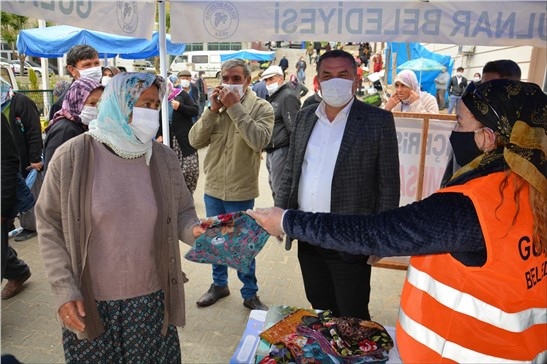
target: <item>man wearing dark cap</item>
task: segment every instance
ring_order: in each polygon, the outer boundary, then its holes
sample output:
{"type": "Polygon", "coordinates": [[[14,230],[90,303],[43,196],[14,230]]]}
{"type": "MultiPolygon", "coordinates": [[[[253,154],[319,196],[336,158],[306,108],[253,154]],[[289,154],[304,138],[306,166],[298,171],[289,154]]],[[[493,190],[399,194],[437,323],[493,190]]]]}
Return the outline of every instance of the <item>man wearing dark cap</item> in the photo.
{"type": "Polygon", "coordinates": [[[184,71],[180,71],[177,75],[179,83],[182,89],[185,91],[192,97],[196,104],[198,104],[199,100],[199,92],[196,86],[191,83],[192,77],[192,76],[191,72],[187,70],[182,70],[184,71]]]}

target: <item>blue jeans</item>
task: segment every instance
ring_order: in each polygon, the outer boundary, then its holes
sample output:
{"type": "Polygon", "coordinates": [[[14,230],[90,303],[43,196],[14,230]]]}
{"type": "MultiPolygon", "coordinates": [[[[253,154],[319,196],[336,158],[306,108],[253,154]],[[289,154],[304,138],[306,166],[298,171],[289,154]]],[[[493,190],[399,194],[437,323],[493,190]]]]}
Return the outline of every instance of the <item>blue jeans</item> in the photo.
{"type": "Polygon", "coordinates": [[[447,113],[450,114],[452,114],[453,109],[455,108],[455,110],[456,114],[458,110],[457,105],[459,101],[461,98],[461,96],[450,95],[449,98],[449,104],[447,113]]]}
{"type": "MultiPolygon", "coordinates": [[[[246,210],[254,208],[254,199],[242,201],[226,201],[204,194],[204,200],[207,216],[215,216],[221,214],[246,210]]],[[[244,284],[240,291],[242,296],[245,300],[255,296],[258,290],[256,275],[255,276],[256,263],[255,259],[253,259],[249,273],[243,273],[239,271],[237,273],[239,280],[244,284]]],[[[223,287],[228,285],[228,266],[212,264],[212,271],[213,283],[217,286],[223,287]]]]}

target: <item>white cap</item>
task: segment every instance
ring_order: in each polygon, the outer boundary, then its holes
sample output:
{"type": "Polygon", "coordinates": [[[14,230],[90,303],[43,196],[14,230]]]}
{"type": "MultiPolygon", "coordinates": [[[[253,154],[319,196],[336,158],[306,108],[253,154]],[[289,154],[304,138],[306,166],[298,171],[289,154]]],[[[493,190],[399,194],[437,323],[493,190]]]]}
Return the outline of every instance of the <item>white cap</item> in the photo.
{"type": "Polygon", "coordinates": [[[273,65],[269,67],[262,73],[260,80],[264,80],[276,75],[280,75],[282,76],[284,75],[283,71],[280,66],[274,65],[273,65]]]}

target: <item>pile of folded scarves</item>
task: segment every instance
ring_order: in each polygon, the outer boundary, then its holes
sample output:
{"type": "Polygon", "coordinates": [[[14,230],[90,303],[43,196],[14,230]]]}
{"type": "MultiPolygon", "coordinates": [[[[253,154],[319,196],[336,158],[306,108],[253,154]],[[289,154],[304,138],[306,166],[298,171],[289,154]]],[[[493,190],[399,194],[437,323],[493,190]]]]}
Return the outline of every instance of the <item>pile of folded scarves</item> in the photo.
{"type": "Polygon", "coordinates": [[[260,334],[261,338],[271,344],[269,352],[260,362],[261,364],[288,363],[354,364],[375,362],[379,363],[386,362],[389,358],[388,353],[393,347],[393,340],[383,326],[375,322],[346,317],[332,317],[330,311],[314,313],[307,310],[297,310],[269,328],[260,334]]]}

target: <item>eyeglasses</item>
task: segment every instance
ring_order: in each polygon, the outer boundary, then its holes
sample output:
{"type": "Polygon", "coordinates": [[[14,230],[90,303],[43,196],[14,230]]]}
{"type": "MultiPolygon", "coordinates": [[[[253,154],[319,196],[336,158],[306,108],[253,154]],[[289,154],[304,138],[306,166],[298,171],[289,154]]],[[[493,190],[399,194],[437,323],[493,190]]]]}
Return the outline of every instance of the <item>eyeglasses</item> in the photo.
{"type": "Polygon", "coordinates": [[[474,96],[487,105],[492,111],[499,121],[501,121],[501,117],[500,116],[496,110],[487,100],[480,92],[478,88],[475,88],[472,93],[473,97],[474,96]]]}

